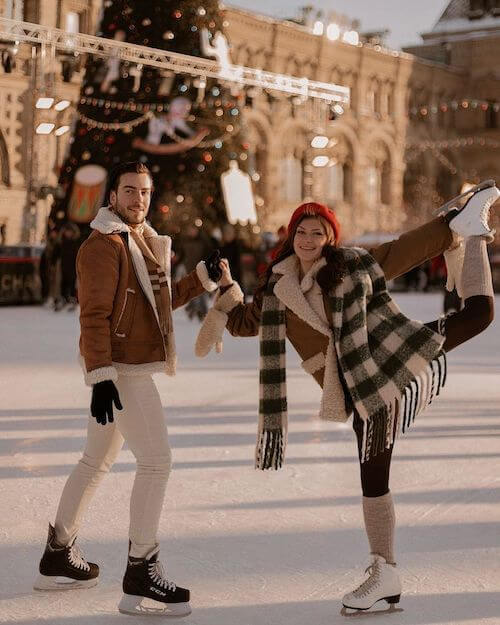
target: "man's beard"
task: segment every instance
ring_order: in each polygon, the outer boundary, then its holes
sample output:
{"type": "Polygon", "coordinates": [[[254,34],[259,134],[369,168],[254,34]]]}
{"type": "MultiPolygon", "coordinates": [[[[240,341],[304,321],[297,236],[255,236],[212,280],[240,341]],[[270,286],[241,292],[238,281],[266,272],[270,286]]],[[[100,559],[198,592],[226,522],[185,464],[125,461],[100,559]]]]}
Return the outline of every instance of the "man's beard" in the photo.
{"type": "Polygon", "coordinates": [[[124,209],[118,205],[114,206],[116,207],[112,207],[113,212],[117,214],[126,225],[132,226],[136,226],[141,225],[145,222],[146,216],[146,209],[143,209],[142,219],[139,221],[130,221],[130,220],[126,213],[126,209],[124,209]]]}

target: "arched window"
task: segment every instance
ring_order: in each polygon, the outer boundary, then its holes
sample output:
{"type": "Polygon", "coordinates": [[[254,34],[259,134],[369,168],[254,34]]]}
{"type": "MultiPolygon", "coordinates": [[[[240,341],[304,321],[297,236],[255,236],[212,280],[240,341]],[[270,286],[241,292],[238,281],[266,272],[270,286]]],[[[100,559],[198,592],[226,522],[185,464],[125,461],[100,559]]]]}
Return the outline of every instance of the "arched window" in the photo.
{"type": "Polygon", "coordinates": [[[391,201],[391,166],[390,155],[387,147],[383,142],[379,141],[370,151],[370,160],[366,169],[366,199],[368,207],[375,208],[382,204],[390,205],[391,201]]]}
{"type": "Polygon", "coordinates": [[[24,21],[34,23],[39,23],[40,19],[40,2],[37,0],[24,0],[23,10],[24,16],[24,21]]]}
{"type": "Polygon", "coordinates": [[[267,181],[266,177],[267,167],[267,143],[265,134],[258,125],[258,124],[250,120],[248,126],[246,133],[246,140],[249,146],[247,151],[248,157],[248,172],[251,177],[256,190],[260,196],[266,199],[266,191],[267,181]]]}
{"type": "Polygon", "coordinates": [[[386,205],[391,205],[391,173],[390,160],[388,159],[383,162],[380,172],[381,180],[381,187],[380,191],[381,197],[381,202],[386,205]]]}
{"type": "Polygon", "coordinates": [[[350,98],[349,107],[351,110],[355,110],[357,105],[357,95],[358,81],[356,75],[349,71],[346,71],[342,76],[342,83],[337,83],[350,89],[350,98]]]}
{"type": "Polygon", "coordinates": [[[373,84],[369,89],[366,95],[366,102],[369,112],[373,113],[375,112],[376,102],[376,93],[374,89],[373,84]]]}
{"type": "Polygon", "coordinates": [[[326,172],[326,185],[325,194],[327,203],[331,204],[344,200],[344,173],[343,164],[338,162],[333,162],[332,164],[325,168],[326,172]]]}
{"type": "Polygon", "coordinates": [[[370,81],[366,96],[366,103],[368,112],[376,115],[380,115],[382,106],[381,98],[382,96],[381,91],[381,87],[377,80],[374,78],[370,81]]]}
{"type": "Polygon", "coordinates": [[[3,16],[9,19],[23,20],[24,15],[23,12],[23,0],[6,0],[4,3],[4,9],[3,16]]]}
{"type": "Polygon", "coordinates": [[[293,154],[287,154],[281,161],[280,165],[281,183],[281,199],[287,202],[299,202],[302,200],[303,192],[303,166],[302,159],[293,154]]]}
{"type": "Polygon", "coordinates": [[[7,186],[10,186],[10,170],[8,153],[7,146],[5,140],[1,131],[0,132],[0,184],[7,186]]]}
{"type": "Polygon", "coordinates": [[[318,176],[321,177],[319,191],[327,203],[334,205],[340,202],[344,202],[349,203],[352,198],[352,172],[353,154],[350,142],[344,136],[340,135],[331,138],[330,142],[332,145],[325,153],[330,159],[328,165],[322,168],[318,168],[318,176]]]}
{"type": "Polygon", "coordinates": [[[306,162],[307,151],[310,140],[306,132],[299,127],[295,126],[285,134],[283,139],[282,156],[280,163],[280,197],[283,202],[290,203],[296,203],[302,201],[305,193],[304,188],[304,169],[306,162]]]}
{"type": "Polygon", "coordinates": [[[394,107],[395,103],[394,96],[394,86],[391,82],[387,84],[386,99],[386,113],[388,117],[394,117],[394,107]]]}
{"type": "Polygon", "coordinates": [[[369,208],[373,208],[377,206],[380,202],[380,177],[379,172],[375,164],[370,164],[366,170],[366,198],[367,204],[369,208]]]}

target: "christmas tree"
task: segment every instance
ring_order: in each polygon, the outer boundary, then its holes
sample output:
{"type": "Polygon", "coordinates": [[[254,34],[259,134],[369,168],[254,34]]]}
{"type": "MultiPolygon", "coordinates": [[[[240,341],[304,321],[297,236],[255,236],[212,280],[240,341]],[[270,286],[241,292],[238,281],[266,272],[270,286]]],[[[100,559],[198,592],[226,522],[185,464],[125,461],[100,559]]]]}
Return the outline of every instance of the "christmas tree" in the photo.
{"type": "MultiPolygon", "coordinates": [[[[66,220],[88,225],[103,200],[108,170],[121,161],[141,160],[152,170],[155,188],[150,215],[152,222],[161,232],[176,233],[193,224],[209,229],[227,222],[220,181],[221,175],[236,163],[244,170],[248,146],[244,143],[240,106],[244,93],[226,81],[212,78],[197,77],[124,61],[116,57],[88,56],[70,147],[59,176],[60,196],[53,204],[48,229],[58,229],[66,220]]],[[[99,37],[218,60],[222,68],[229,61],[227,41],[224,35],[224,18],[217,0],[147,0],[105,0],[97,32],[99,37]]]]}

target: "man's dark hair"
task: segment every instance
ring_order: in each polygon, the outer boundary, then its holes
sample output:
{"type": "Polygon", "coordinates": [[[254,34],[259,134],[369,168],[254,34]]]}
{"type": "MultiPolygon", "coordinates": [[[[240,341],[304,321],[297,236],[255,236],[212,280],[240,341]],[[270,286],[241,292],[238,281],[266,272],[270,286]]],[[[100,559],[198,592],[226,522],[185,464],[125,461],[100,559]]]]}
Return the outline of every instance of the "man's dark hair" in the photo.
{"type": "Polygon", "coordinates": [[[121,163],[113,168],[109,174],[107,196],[109,202],[110,192],[113,191],[117,192],[121,176],[128,173],[147,174],[149,175],[153,189],[153,178],[150,170],[145,164],[139,161],[133,161],[129,162],[121,163]]]}

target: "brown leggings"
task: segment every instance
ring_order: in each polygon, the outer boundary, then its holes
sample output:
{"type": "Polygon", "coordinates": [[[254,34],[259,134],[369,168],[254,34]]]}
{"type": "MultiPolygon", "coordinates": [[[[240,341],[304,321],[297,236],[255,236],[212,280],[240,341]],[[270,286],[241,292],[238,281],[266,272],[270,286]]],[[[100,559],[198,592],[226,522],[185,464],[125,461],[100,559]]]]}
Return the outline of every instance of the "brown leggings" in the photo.
{"type": "MultiPolygon", "coordinates": [[[[464,309],[446,318],[444,333],[446,337],[443,347],[444,351],[448,352],[483,331],[493,320],[494,310],[493,298],[481,295],[471,297],[465,300],[464,309]]],[[[389,490],[389,484],[390,468],[393,445],[382,453],[376,455],[365,462],[361,464],[361,448],[363,437],[363,421],[356,413],[353,423],[353,428],[356,434],[358,445],[362,489],[364,497],[377,497],[385,495],[389,490]]],[[[438,331],[438,320],[424,324],[434,331],[438,331]]]]}

